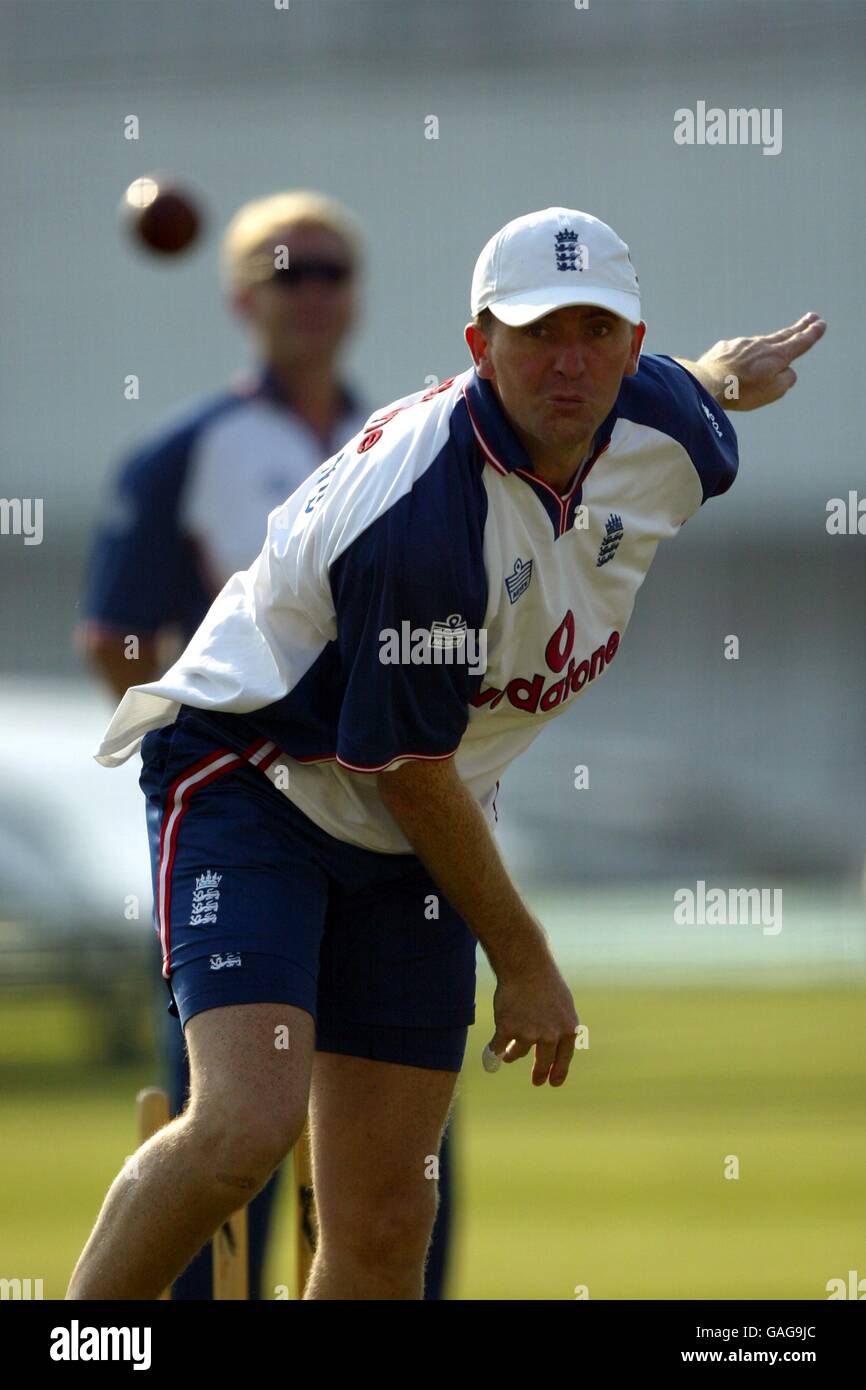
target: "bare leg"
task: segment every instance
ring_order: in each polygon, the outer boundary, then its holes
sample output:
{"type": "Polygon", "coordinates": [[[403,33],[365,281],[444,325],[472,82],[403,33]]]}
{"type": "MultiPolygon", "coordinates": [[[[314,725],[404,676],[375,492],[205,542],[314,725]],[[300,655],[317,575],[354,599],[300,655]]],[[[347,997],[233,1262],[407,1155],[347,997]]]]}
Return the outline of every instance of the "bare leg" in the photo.
{"type": "Polygon", "coordinates": [[[311,1132],[319,1244],[304,1295],[306,1299],[355,1300],[423,1300],[424,1264],[437,1206],[436,1160],[458,1073],[392,1064],[329,1053],[315,1053],[311,1097],[311,1132]]]}
{"type": "Polygon", "coordinates": [[[309,1014],[292,1006],[273,1003],[236,1005],[206,1011],[193,1017],[185,1029],[191,1068],[191,1096],[186,1110],[139,1149],[110,1187],[96,1223],[71,1278],[66,1299],[157,1299],[228,1216],[251,1199],[292,1147],[304,1124],[314,1041],[314,1024],[309,1014]],[[277,1047],[281,1029],[288,1030],[289,1047],[277,1047]]]}

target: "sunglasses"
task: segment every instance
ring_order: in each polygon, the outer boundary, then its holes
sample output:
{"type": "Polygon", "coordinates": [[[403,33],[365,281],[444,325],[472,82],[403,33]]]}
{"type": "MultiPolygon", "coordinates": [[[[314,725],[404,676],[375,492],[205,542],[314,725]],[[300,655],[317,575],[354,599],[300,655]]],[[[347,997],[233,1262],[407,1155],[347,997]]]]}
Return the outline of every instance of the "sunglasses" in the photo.
{"type": "Polygon", "coordinates": [[[352,272],[351,267],[344,263],[322,259],[298,260],[288,267],[273,270],[267,282],[281,288],[290,288],[312,281],[320,284],[334,286],[344,284],[350,279],[352,272]]]}

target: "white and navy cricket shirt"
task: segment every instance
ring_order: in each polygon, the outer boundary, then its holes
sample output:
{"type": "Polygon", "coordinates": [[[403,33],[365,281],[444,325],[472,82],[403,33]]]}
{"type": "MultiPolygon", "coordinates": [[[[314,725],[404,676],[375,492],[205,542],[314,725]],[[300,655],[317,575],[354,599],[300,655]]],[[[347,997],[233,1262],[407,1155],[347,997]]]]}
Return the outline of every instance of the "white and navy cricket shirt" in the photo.
{"type": "Polygon", "coordinates": [[[489,383],[471,369],[431,391],[405,397],[370,418],[363,429],[269,517],[266,543],[252,566],[228,580],[183,654],[161,680],[129,689],[115,713],[95,758],[108,767],[128,759],[146,731],[173,722],[183,704],[209,712],[226,745],[232,747],[232,714],[243,714],[244,748],[252,735],[265,739],[261,763],[268,776],[312,821],[337,838],[378,851],[407,852],[409,844],[378,796],[374,774],[406,760],[454,757],[457,771],[492,823],[497,780],[544,726],[593,685],[614,661],[637,595],[660,541],[673,536],[703,502],[728,490],[738,467],[737,439],[726,413],[689,373],[667,356],[647,355],[622,388],[570,490],[562,497],[536,476],[489,383]],[[486,637],[486,666],[475,660],[486,637]]]}
{"type": "Polygon", "coordinates": [[[321,464],[322,457],[359,431],[369,412],[343,387],[342,406],[329,449],[287,403],[274,376],[263,370],[185,411],[127,457],[113,482],[107,510],[97,530],[89,560],[82,628],[146,635],[176,625],[186,641],[199,625],[217,593],[233,573],[250,565],[260,551],[269,513],[321,464]]]}

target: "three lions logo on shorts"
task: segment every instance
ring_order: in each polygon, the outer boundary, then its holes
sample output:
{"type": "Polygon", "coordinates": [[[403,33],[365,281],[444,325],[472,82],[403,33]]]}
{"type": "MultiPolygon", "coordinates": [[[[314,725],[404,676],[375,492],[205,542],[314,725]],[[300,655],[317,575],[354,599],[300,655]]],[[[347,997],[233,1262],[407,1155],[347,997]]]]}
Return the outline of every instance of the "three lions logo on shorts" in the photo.
{"type": "Polygon", "coordinates": [[[191,926],[202,926],[208,924],[216,924],[219,902],[219,896],[218,886],[223,876],[212,871],[207,871],[202,875],[196,878],[195,890],[193,894],[190,922],[191,926]]]}

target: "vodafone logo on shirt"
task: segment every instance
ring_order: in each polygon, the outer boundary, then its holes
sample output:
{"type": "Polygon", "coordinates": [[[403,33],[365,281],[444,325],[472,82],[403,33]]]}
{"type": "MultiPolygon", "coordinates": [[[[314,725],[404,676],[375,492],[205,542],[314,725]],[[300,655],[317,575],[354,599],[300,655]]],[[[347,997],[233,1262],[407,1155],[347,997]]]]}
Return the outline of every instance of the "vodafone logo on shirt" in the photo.
{"type": "Polygon", "coordinates": [[[503,689],[491,686],[481,687],[471,701],[474,706],[495,709],[504,698],[516,709],[532,714],[549,712],[578,693],[602,671],[615,655],[620,641],[620,632],[612,630],[605,643],[577,662],[573,653],[575,634],[574,615],[570,609],[549,639],[545,648],[545,661],[549,671],[560,677],[550,682],[545,674],[535,673],[530,677],[513,677],[503,689]]]}

